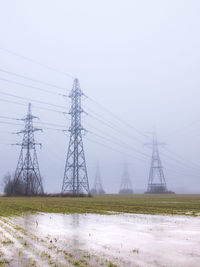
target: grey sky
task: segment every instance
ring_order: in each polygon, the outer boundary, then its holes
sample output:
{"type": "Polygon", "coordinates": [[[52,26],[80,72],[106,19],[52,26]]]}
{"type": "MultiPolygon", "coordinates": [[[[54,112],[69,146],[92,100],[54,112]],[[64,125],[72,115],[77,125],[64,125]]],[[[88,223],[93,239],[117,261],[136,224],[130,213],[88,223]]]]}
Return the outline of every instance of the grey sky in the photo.
{"type": "MultiPolygon", "coordinates": [[[[200,108],[199,103],[200,93],[199,89],[200,83],[200,49],[200,1],[169,1],[100,0],[102,1],[33,0],[25,1],[0,0],[0,48],[8,49],[65,72],[69,73],[79,78],[82,89],[86,95],[101,103],[115,114],[144,133],[151,131],[156,126],[159,138],[167,144],[166,148],[161,148],[161,156],[164,166],[169,189],[176,190],[180,192],[200,192],[200,159],[200,108]],[[183,160],[173,154],[163,155],[168,153],[168,149],[181,156],[183,160]],[[183,163],[188,160],[193,163],[183,163]],[[172,157],[177,158],[173,163],[172,157]]],[[[150,160],[131,150],[99,138],[90,132],[97,132],[94,128],[100,129],[103,136],[110,135],[113,140],[120,140],[141,151],[150,155],[152,151],[141,144],[148,141],[131,128],[121,123],[88,99],[83,99],[83,105],[85,110],[89,115],[83,115],[83,125],[89,131],[84,141],[89,174],[90,186],[93,185],[96,163],[99,161],[103,183],[107,192],[118,192],[124,160],[128,162],[130,175],[135,192],[141,192],[146,189],[150,160]],[[119,127],[119,133],[90,117],[93,111],[119,127]],[[87,139],[92,139],[124,152],[127,156],[100,146],[87,139]],[[141,162],[127,155],[137,156],[146,162],[141,162]],[[140,139],[142,143],[130,139],[130,135],[140,139]]],[[[38,154],[41,170],[45,183],[45,190],[53,192],[60,191],[62,182],[65,160],[69,138],[62,133],[43,129],[43,133],[36,133],[36,140],[43,143],[43,150],[38,149],[38,154]]],[[[70,77],[57,73],[8,53],[0,49],[0,68],[59,85],[69,90],[72,86],[73,81],[70,77]]],[[[19,141],[23,138],[10,134],[22,128],[20,126],[0,124],[1,135],[0,172],[1,179],[7,171],[14,172],[16,166],[20,148],[7,145],[19,141]]],[[[67,112],[71,103],[62,97],[48,94],[29,88],[16,85],[0,80],[0,92],[5,92],[65,106],[67,112]]],[[[33,112],[43,121],[65,125],[68,129],[70,121],[63,115],[41,110],[34,106],[45,106],[33,103],[33,112]]],[[[15,117],[23,117],[28,107],[0,101],[0,115],[15,117]]],[[[64,94],[64,91],[31,82],[0,72],[0,77],[54,91],[64,94]]],[[[0,95],[0,99],[6,99],[18,102],[28,102],[0,95]]]]}

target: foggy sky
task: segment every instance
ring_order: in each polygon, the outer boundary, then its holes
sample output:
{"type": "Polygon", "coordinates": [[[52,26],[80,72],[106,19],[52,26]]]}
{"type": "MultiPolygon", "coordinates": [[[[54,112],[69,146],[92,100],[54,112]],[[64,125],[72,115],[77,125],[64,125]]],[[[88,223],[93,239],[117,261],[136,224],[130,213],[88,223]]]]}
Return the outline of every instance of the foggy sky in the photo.
{"type": "MultiPolygon", "coordinates": [[[[177,192],[193,192],[200,193],[200,107],[199,103],[200,95],[200,16],[200,3],[196,0],[189,1],[179,0],[157,1],[111,0],[107,1],[77,0],[73,1],[63,0],[39,0],[19,1],[1,0],[0,5],[0,68],[54,84],[66,88],[66,92],[19,78],[0,72],[0,77],[64,94],[68,94],[74,80],[66,75],[51,70],[6,52],[2,48],[7,49],[67,73],[79,78],[81,88],[87,96],[101,103],[116,115],[146,135],[156,127],[159,140],[167,144],[160,151],[166,177],[168,188],[177,192]],[[167,149],[177,154],[168,154],[167,149]]],[[[89,176],[90,187],[93,187],[96,165],[99,162],[103,184],[106,191],[111,193],[118,192],[123,169],[123,163],[127,161],[134,192],[142,192],[146,190],[151,159],[136,153],[131,147],[151,156],[151,150],[142,144],[150,141],[129,126],[122,123],[89,99],[83,98],[83,106],[88,115],[83,115],[82,124],[89,131],[84,138],[84,144],[89,176]],[[90,116],[94,112],[115,125],[120,129],[118,133],[90,116]],[[95,136],[93,132],[101,135],[128,144],[120,146],[95,136]],[[91,141],[107,144],[112,150],[91,141]],[[141,142],[135,141],[136,136],[141,142]]],[[[43,148],[37,150],[41,172],[44,179],[45,191],[58,193],[61,189],[69,137],[61,132],[44,129],[42,133],[35,133],[36,141],[43,143],[43,148]]],[[[0,124],[0,180],[7,171],[14,173],[21,147],[10,145],[21,141],[22,137],[11,134],[24,128],[17,125],[0,124]]],[[[69,112],[70,100],[61,96],[56,96],[0,80],[0,92],[4,92],[60,105],[66,107],[58,110],[69,112]]],[[[27,107],[1,101],[5,99],[25,103],[29,102],[0,94],[0,116],[5,116],[22,118],[27,112],[27,107]]],[[[68,130],[70,123],[68,116],[49,111],[44,111],[37,108],[47,106],[33,103],[33,113],[43,121],[64,125],[68,130]]],[[[16,122],[11,120],[0,119],[2,121],[16,122]]]]}

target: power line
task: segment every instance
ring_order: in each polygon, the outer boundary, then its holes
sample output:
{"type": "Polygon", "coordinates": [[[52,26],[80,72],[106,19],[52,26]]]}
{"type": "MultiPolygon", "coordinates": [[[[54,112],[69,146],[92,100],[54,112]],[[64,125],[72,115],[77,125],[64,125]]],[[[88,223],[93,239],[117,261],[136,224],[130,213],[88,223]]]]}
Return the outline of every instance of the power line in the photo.
{"type": "Polygon", "coordinates": [[[172,154],[172,156],[168,155],[164,154],[166,153],[161,152],[161,154],[171,160],[173,160],[174,163],[174,161],[176,162],[180,165],[184,167],[188,166],[190,168],[198,168],[198,171],[200,171],[200,166],[197,164],[196,164],[193,162],[186,160],[182,157],[179,155],[175,153],[174,153],[165,147],[165,151],[171,154],[172,154]]]}
{"type": "MultiPolygon", "coordinates": [[[[50,125],[60,127],[65,127],[65,125],[62,125],[49,122],[45,122],[38,120],[40,121],[35,122],[39,124],[40,124],[44,125],[42,124],[46,125],[50,125]]],[[[7,119],[20,121],[24,119],[21,119],[13,117],[6,116],[0,115],[0,118],[4,118],[7,119]]]]}
{"type": "MultiPolygon", "coordinates": [[[[135,151],[135,152],[147,157],[148,157],[150,156],[146,154],[142,152],[141,152],[138,150],[132,147],[131,147],[127,144],[123,142],[121,142],[121,140],[115,139],[118,141],[112,140],[112,136],[111,139],[107,137],[105,137],[96,133],[92,132],[89,132],[101,138],[114,143],[121,146],[123,145],[127,146],[127,149],[131,149],[135,151]],[[122,143],[120,145],[119,141],[120,142],[122,143]]],[[[40,122],[36,122],[39,124],[50,125],[61,127],[65,127],[66,126],[62,125],[51,123],[44,122],[38,121],[40,122]]],[[[1,117],[4,118],[18,120],[17,118],[8,117],[4,116],[0,116],[1,119],[1,117]]]]}
{"type": "MultiPolygon", "coordinates": [[[[148,136],[142,133],[134,127],[126,122],[121,120],[121,119],[112,112],[111,112],[101,104],[100,105],[97,101],[93,100],[96,104],[98,103],[98,105],[102,107],[108,112],[117,119],[121,122],[126,124],[128,126],[135,129],[139,133],[146,137],[148,137],[148,136]]],[[[30,86],[21,83],[13,82],[15,81],[10,81],[6,79],[2,79],[0,80],[8,81],[13,83],[17,83],[19,85],[25,86],[33,88],[47,92],[55,94],[58,94],[54,92],[36,87],[30,86]]],[[[22,78],[26,78],[33,81],[38,82],[40,82],[44,84],[49,85],[51,84],[49,84],[42,81],[36,80],[33,79],[22,75],[20,75],[16,73],[11,73],[14,75],[22,78]]],[[[61,106],[49,103],[42,101],[32,100],[35,102],[36,102],[40,103],[54,106],[64,108],[64,106],[61,106]]],[[[29,98],[25,98],[8,94],[2,92],[1,94],[2,94],[19,98],[27,100],[31,100],[29,98]]],[[[45,108],[37,107],[40,109],[52,111],[61,113],[60,112],[55,110],[45,108]]],[[[107,123],[107,125],[113,129],[115,129],[114,128],[110,126],[114,124],[111,124],[107,123]]],[[[4,101],[9,102],[11,103],[11,101],[1,99],[0,101],[4,101]]],[[[12,74],[10,73],[12,72],[5,71],[0,69],[0,71],[1,71],[12,74]]],[[[22,105],[26,105],[21,103],[12,102],[13,103],[22,105]]],[[[177,161],[180,165],[180,161],[181,160],[177,161]]],[[[52,86],[56,87],[55,85],[51,85],[52,86]]],[[[63,90],[65,89],[63,88],[62,88],[63,90]]],[[[113,126],[116,127],[116,125],[113,126]]],[[[193,163],[192,163],[193,165],[195,164],[193,163]]],[[[59,93],[58,95],[60,95],[59,93]]],[[[102,123],[102,120],[101,121],[102,123]]],[[[105,124],[105,121],[104,122],[105,124]]]]}
{"type": "Polygon", "coordinates": [[[149,139],[151,138],[136,128],[120,118],[119,116],[115,114],[106,107],[101,104],[92,98],[90,97],[88,97],[88,99],[95,103],[97,105],[101,108],[103,109],[113,117],[120,122],[128,127],[132,129],[142,136],[148,139],[149,139]]]}
{"type": "MultiPolygon", "coordinates": [[[[143,159],[136,157],[121,151],[122,150],[119,150],[98,141],[93,140],[87,137],[88,140],[92,142],[107,148],[111,150],[119,153],[130,157],[133,158],[138,159],[136,160],[142,161],[146,163],[143,159]]],[[[0,121],[0,124],[15,125],[19,126],[23,126],[23,124],[10,122],[4,121],[0,121]]],[[[43,129],[51,130],[55,131],[64,132],[66,131],[66,129],[62,129],[46,127],[43,126],[43,129]]],[[[38,125],[38,123],[44,125],[42,124],[51,125],[58,125],[56,124],[44,122],[37,122],[38,125]]],[[[14,119],[14,120],[17,118],[13,118],[5,116],[0,116],[10,119],[14,119]]],[[[181,164],[181,168],[182,167],[188,168],[183,164],[181,164]]],[[[170,165],[172,164],[168,162],[164,162],[168,165],[169,163],[170,165]]],[[[179,173],[180,171],[182,172],[181,170],[177,172],[179,173]]],[[[110,140],[106,140],[109,141],[110,143],[110,140]]],[[[59,127],[61,126],[60,124],[59,127]]],[[[175,167],[177,168],[176,165],[175,167]]],[[[177,171],[176,169],[175,171],[177,171]]]]}
{"type": "Polygon", "coordinates": [[[45,89],[44,89],[37,87],[33,86],[18,82],[3,78],[0,78],[1,81],[2,79],[2,81],[14,84],[25,87],[30,87],[28,88],[34,89],[47,93],[55,95],[64,96],[63,94],[58,93],[45,89]]]}
{"type": "Polygon", "coordinates": [[[11,117],[0,115],[0,118],[14,120],[19,120],[17,118],[11,117]]]}
{"type": "MultiPolygon", "coordinates": [[[[114,138],[116,140],[118,140],[116,138],[108,134],[97,128],[93,126],[91,127],[97,130],[97,131],[103,133],[107,136],[109,136],[113,139],[114,138]]],[[[185,163],[184,165],[181,161],[180,163],[180,160],[173,160],[176,161],[180,166],[180,164],[184,167],[185,167],[185,163]]],[[[106,137],[101,136],[98,134],[94,133],[92,134],[96,134],[98,137],[108,140],[108,138],[106,137]]],[[[137,150],[137,153],[143,154],[144,155],[148,157],[149,157],[148,155],[137,150]]],[[[108,124],[106,123],[100,119],[97,120],[99,120],[105,124],[107,125],[108,124]]],[[[111,141],[111,142],[115,143],[117,142],[112,140],[111,141]]],[[[114,128],[110,125],[108,125],[110,128],[114,128]]],[[[168,156],[162,153],[163,155],[167,157],[168,156]]],[[[136,149],[132,147],[134,151],[135,149],[136,151],[136,149]]],[[[128,145],[124,143],[124,142],[122,143],[126,145],[128,145]]],[[[170,157],[167,158],[171,159],[170,157]]],[[[92,117],[94,117],[93,114],[92,117]]],[[[190,166],[189,166],[190,168],[192,167],[190,166]]],[[[120,141],[122,144],[121,140],[120,141]]],[[[131,149],[131,146],[130,147],[131,149]]]]}
{"type": "Polygon", "coordinates": [[[96,133],[89,131],[89,133],[91,133],[97,136],[98,137],[108,141],[116,144],[121,146],[123,145],[124,147],[124,145],[128,146],[127,149],[130,149],[134,151],[139,154],[144,156],[150,158],[150,156],[130,146],[123,142],[121,142],[121,144],[118,142],[117,142],[114,140],[107,137],[105,137],[96,133]]]}
{"type": "MultiPolygon", "coordinates": [[[[86,137],[87,140],[98,145],[102,147],[104,147],[110,150],[111,151],[117,152],[124,156],[127,156],[133,159],[133,158],[143,163],[148,164],[148,162],[143,160],[144,159],[141,159],[126,153],[117,149],[113,148],[113,147],[101,142],[95,140],[90,138],[86,137]]],[[[170,169],[173,171],[173,173],[177,173],[178,175],[182,174],[181,175],[185,172],[183,170],[179,170],[179,168],[177,171],[177,166],[175,166],[176,169],[175,170],[173,169],[174,170],[170,169]]],[[[167,162],[166,163],[167,165],[171,165],[172,167],[171,163],[167,162]]],[[[170,170],[169,166],[167,169],[169,169],[170,170]]]]}
{"type": "MultiPolygon", "coordinates": [[[[97,134],[93,132],[88,132],[98,137],[111,143],[116,144],[122,147],[122,145],[120,143],[108,138],[101,135],[97,134]]],[[[178,161],[178,160],[173,159],[172,158],[173,162],[176,162],[178,165],[187,169],[190,168],[191,170],[191,166],[188,165],[188,167],[184,164],[178,161]]],[[[135,151],[140,154],[149,158],[150,158],[152,157],[135,149],[131,147],[128,147],[130,148],[126,148],[134,151],[135,151]]],[[[162,153],[161,153],[163,156],[169,158],[167,159],[171,159],[169,156],[162,153]]]]}
{"type": "Polygon", "coordinates": [[[0,124],[4,124],[13,125],[23,126],[23,124],[10,122],[0,121],[0,124]]]}
{"type": "Polygon", "coordinates": [[[39,121],[36,123],[44,125],[51,125],[49,126],[53,125],[52,126],[60,127],[64,127],[65,129],[65,125],[62,125],[48,122],[39,121]]]}
{"type": "Polygon", "coordinates": [[[67,107],[59,105],[58,105],[51,103],[43,101],[38,100],[34,100],[30,98],[23,97],[13,94],[2,92],[0,92],[1,96],[2,95],[13,97],[20,99],[29,101],[38,103],[52,106],[60,108],[64,108],[63,109],[67,107]]]}
{"type": "Polygon", "coordinates": [[[43,63],[37,61],[33,59],[28,57],[12,51],[11,50],[0,47],[0,51],[1,50],[10,54],[18,57],[31,62],[35,64],[39,65],[46,68],[50,70],[58,73],[69,77],[73,79],[75,78],[74,76],[69,73],[61,71],[57,69],[47,65],[43,63]]]}
{"type": "MultiPolygon", "coordinates": [[[[58,131],[63,133],[67,131],[64,129],[54,128],[41,126],[44,128],[42,129],[49,130],[58,131]]],[[[37,125],[36,124],[36,126],[37,126],[37,125]]]]}
{"type": "MultiPolygon", "coordinates": [[[[126,136],[130,138],[131,140],[136,139],[138,142],[138,139],[133,137],[133,136],[126,132],[125,132],[121,129],[115,125],[107,122],[106,120],[101,119],[98,117],[92,114],[87,114],[92,118],[93,118],[98,121],[105,125],[119,134],[120,131],[123,135],[126,134],[126,136]]],[[[143,142],[139,141],[139,142],[143,144],[143,142]]]]}
{"type": "Polygon", "coordinates": [[[167,155],[161,152],[161,154],[165,157],[166,157],[174,162],[178,162],[176,163],[178,164],[184,167],[184,168],[188,168],[192,169],[196,171],[200,171],[200,169],[196,170],[198,169],[195,169],[195,167],[190,165],[186,162],[182,163],[184,162],[180,160],[169,155],[167,155]]]}
{"type": "Polygon", "coordinates": [[[124,155],[138,160],[141,162],[146,163],[144,160],[131,155],[123,152],[119,150],[105,144],[100,142],[87,137],[86,139],[90,141],[91,142],[95,143],[106,148],[115,152],[117,152],[123,155],[124,157],[124,155]]]}
{"type": "MultiPolygon", "coordinates": [[[[37,106],[34,105],[34,108],[41,109],[41,110],[45,110],[61,114],[64,114],[64,112],[48,108],[41,107],[37,106]]],[[[18,105],[27,106],[27,103],[21,103],[9,100],[1,99],[0,100],[0,101],[14,104],[18,105]]]]}
{"type": "MultiPolygon", "coordinates": [[[[23,124],[10,122],[4,121],[0,121],[0,124],[14,125],[19,126],[23,126],[21,127],[25,126],[23,124]]],[[[43,129],[52,130],[64,132],[67,130],[65,129],[54,128],[48,127],[42,127],[43,129]]],[[[50,123],[44,123],[48,125],[50,123]]],[[[35,123],[38,124],[38,123],[39,122],[35,123]]],[[[40,123],[40,124],[44,125],[41,123],[40,123]]]]}
{"type": "MultiPolygon", "coordinates": [[[[179,165],[178,167],[180,168],[177,168],[177,165],[173,165],[173,163],[169,162],[165,162],[165,165],[169,165],[170,166],[166,166],[168,167],[164,169],[168,170],[172,169],[170,170],[174,172],[172,173],[175,173],[179,175],[182,174],[180,175],[185,175],[185,171],[187,170],[182,169],[181,170],[179,165]]],[[[196,173],[193,174],[198,175],[196,173]]],[[[194,171],[193,169],[192,171],[194,171]]]]}
{"type": "MultiPolygon", "coordinates": [[[[22,103],[20,103],[6,100],[0,99],[0,101],[2,101],[16,104],[25,106],[28,104],[22,103]]],[[[59,113],[64,113],[59,111],[46,108],[39,107],[35,106],[36,107],[39,109],[51,111],[59,113]]],[[[185,164],[181,163],[180,161],[176,160],[176,162],[180,165],[185,167],[185,164]]],[[[63,125],[59,125],[59,127],[63,127],[63,125]]],[[[167,157],[171,159],[169,156],[167,157]]],[[[61,130],[63,131],[66,129],[61,130]]],[[[168,156],[166,155],[165,155],[166,157],[168,156]]],[[[11,123],[6,123],[9,124],[11,123]]],[[[139,153],[141,153],[140,151],[139,153]]],[[[191,166],[190,167],[191,169],[191,166]]]]}
{"type": "MultiPolygon", "coordinates": [[[[101,122],[105,125],[111,128],[112,129],[113,129],[119,133],[120,130],[121,132],[121,129],[120,128],[116,129],[115,127],[117,126],[115,124],[113,128],[113,124],[108,123],[106,119],[104,120],[101,119],[96,117],[96,116],[89,114],[88,115],[101,122]]],[[[176,160],[179,165],[182,163],[182,167],[183,165],[185,168],[185,163],[184,165],[181,161],[180,163],[180,160],[176,160]]],[[[132,140],[133,138],[133,137],[129,135],[127,136],[130,137],[132,140]]],[[[96,128],[97,131],[98,129],[98,131],[102,132],[101,130],[96,128]]],[[[92,127],[95,129],[95,128],[93,125],[92,127]]],[[[166,157],[168,156],[164,154],[166,157]]],[[[200,167],[199,165],[198,168],[200,167]]],[[[106,135],[108,135],[107,133],[106,135]]],[[[187,165],[187,162],[186,163],[187,165]]],[[[191,166],[190,167],[191,169],[191,166]]]]}
{"type": "MultiPolygon", "coordinates": [[[[120,145],[122,148],[121,144],[120,144],[117,142],[113,140],[111,140],[108,138],[101,135],[97,134],[93,132],[88,132],[96,136],[109,142],[115,144],[120,145]]],[[[188,166],[188,168],[185,164],[181,164],[178,160],[175,160],[173,159],[174,162],[180,166],[186,168],[186,169],[189,168],[191,169],[191,166],[188,166]]],[[[138,152],[138,153],[142,154],[149,158],[151,158],[150,156],[139,151],[138,152]]],[[[100,143],[98,143],[103,145],[101,146],[105,146],[105,144],[100,143]]],[[[162,153],[166,158],[168,156],[162,153]]],[[[169,156],[168,159],[171,159],[169,156]]],[[[128,148],[131,149],[131,148],[132,147],[128,148]]],[[[133,149],[131,150],[136,150],[134,149],[133,149]]]]}
{"type": "Polygon", "coordinates": [[[128,134],[127,133],[127,132],[120,129],[117,125],[112,122],[108,121],[108,119],[94,111],[90,108],[87,107],[87,110],[91,111],[92,115],[89,113],[88,115],[99,121],[118,132],[119,134],[119,131],[123,132],[123,136],[124,134],[124,133],[130,137],[132,141],[134,139],[140,143],[143,144],[144,142],[138,138],[132,135],[128,134]]]}
{"type": "Polygon", "coordinates": [[[197,121],[194,121],[190,123],[186,126],[186,125],[179,128],[167,134],[167,138],[169,136],[170,137],[174,135],[176,135],[176,134],[181,132],[182,134],[183,130],[188,129],[186,130],[190,129],[190,127],[195,125],[196,124],[200,123],[200,120],[195,120],[197,121]]]}
{"type": "Polygon", "coordinates": [[[188,163],[193,165],[193,167],[195,167],[200,168],[200,164],[199,166],[198,164],[187,159],[184,159],[183,157],[176,153],[171,151],[170,149],[166,148],[165,149],[168,153],[173,154],[177,157],[181,159],[184,163],[188,163]]]}
{"type": "Polygon", "coordinates": [[[0,69],[0,73],[1,72],[11,75],[21,78],[31,81],[39,83],[45,85],[56,88],[62,90],[66,91],[66,88],[55,85],[47,82],[32,78],[28,77],[24,75],[23,75],[13,72],[6,70],[0,69]]]}

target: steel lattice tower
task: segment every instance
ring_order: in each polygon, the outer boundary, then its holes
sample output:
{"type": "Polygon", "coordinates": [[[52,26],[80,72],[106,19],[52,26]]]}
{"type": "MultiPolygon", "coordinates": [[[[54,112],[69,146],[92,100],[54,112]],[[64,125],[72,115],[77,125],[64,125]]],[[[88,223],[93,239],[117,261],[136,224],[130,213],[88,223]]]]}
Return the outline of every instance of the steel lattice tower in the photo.
{"type": "Polygon", "coordinates": [[[92,194],[105,194],[105,192],[103,188],[101,178],[99,164],[97,164],[96,173],[95,179],[94,182],[94,186],[92,190],[91,191],[92,194]]]}
{"type": "Polygon", "coordinates": [[[81,124],[81,115],[83,111],[81,107],[81,98],[83,94],[80,88],[79,82],[77,78],[74,81],[73,86],[71,92],[69,96],[71,99],[71,108],[69,113],[71,116],[71,125],[69,129],[70,135],[70,139],[68,149],[67,157],[65,167],[62,189],[61,193],[64,194],[68,193],[73,195],[78,196],[85,193],[89,194],[89,185],[85,157],[83,145],[82,134],[83,128],[81,124]]]}
{"type": "Polygon", "coordinates": [[[31,105],[29,102],[28,108],[28,112],[25,118],[21,119],[21,120],[25,122],[25,129],[17,133],[20,134],[24,134],[23,137],[22,143],[15,144],[21,146],[21,150],[17,166],[15,173],[15,180],[17,181],[19,180],[25,184],[24,193],[26,195],[31,195],[42,194],[44,193],[43,188],[42,179],[40,173],[39,167],[36,150],[36,145],[41,145],[40,143],[36,143],[34,139],[34,132],[37,131],[42,130],[37,128],[33,127],[33,119],[38,117],[33,116],[31,112],[31,105]]]}
{"type": "Polygon", "coordinates": [[[158,143],[156,133],[154,133],[153,136],[153,140],[152,144],[146,144],[152,146],[152,155],[150,171],[149,176],[147,192],[145,193],[166,193],[168,192],[165,178],[161,161],[158,148],[159,145],[163,145],[162,143],[158,143]]]}
{"type": "Polygon", "coordinates": [[[127,164],[124,164],[124,169],[122,174],[122,178],[120,187],[119,194],[133,194],[132,185],[131,181],[129,177],[129,174],[127,164]]]}

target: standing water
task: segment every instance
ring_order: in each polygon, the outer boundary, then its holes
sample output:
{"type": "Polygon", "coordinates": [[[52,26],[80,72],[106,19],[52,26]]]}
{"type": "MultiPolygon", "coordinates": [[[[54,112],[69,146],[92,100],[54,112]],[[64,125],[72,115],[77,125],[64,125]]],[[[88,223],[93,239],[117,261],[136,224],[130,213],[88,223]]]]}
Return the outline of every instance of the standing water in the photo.
{"type": "Polygon", "coordinates": [[[178,216],[144,215],[122,214],[103,215],[85,214],[73,214],[69,215],[57,214],[39,214],[37,215],[27,215],[23,217],[18,217],[10,219],[0,219],[0,231],[2,243],[7,245],[0,247],[5,259],[9,261],[10,266],[38,266],[145,266],[199,266],[200,260],[200,217],[178,216]]]}

